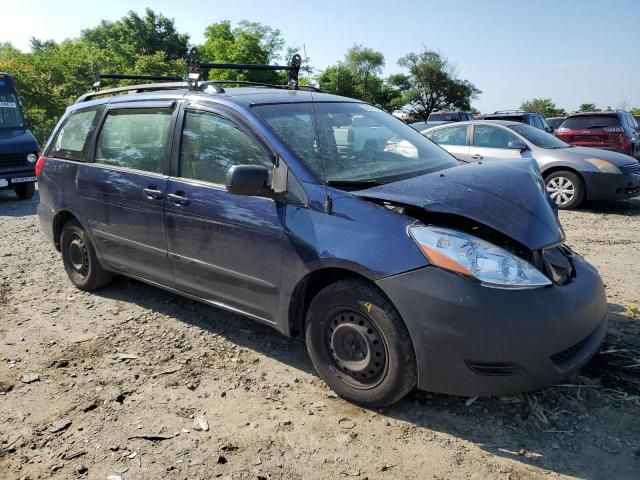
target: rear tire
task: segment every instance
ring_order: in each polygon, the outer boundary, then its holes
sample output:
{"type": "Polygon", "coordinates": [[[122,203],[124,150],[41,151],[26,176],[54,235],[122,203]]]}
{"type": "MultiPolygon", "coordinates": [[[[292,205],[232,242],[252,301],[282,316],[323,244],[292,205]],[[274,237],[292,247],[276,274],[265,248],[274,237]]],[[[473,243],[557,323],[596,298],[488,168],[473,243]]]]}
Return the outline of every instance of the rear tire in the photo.
{"type": "Polygon", "coordinates": [[[35,183],[23,183],[19,184],[15,187],[15,191],[19,199],[23,200],[27,200],[33,198],[35,194],[35,183]]]}
{"type": "Polygon", "coordinates": [[[88,291],[96,290],[105,286],[111,281],[113,276],[111,272],[104,270],[98,261],[95,250],[86,232],[77,220],[69,220],[63,227],[61,235],[60,244],[63,262],[67,273],[72,283],[81,290],[88,291]]]}
{"type": "Polygon", "coordinates": [[[564,209],[566,210],[578,208],[585,198],[585,186],[583,181],[579,175],[567,170],[557,170],[545,177],[545,185],[548,193],[555,202],[559,209],[564,209]]]}
{"type": "Polygon", "coordinates": [[[394,307],[375,286],[359,279],[348,279],[331,284],[319,292],[311,303],[306,320],[306,344],[314,367],[325,382],[339,395],[349,401],[368,408],[378,408],[387,406],[403,398],[417,384],[417,370],[414,349],[407,328],[394,307]]]}

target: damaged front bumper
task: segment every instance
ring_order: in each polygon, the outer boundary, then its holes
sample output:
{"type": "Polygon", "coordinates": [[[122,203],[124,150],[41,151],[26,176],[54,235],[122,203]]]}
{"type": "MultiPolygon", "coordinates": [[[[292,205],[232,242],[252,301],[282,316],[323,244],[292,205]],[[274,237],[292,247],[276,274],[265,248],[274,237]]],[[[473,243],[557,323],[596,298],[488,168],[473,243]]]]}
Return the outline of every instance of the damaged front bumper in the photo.
{"type": "Polygon", "coordinates": [[[529,391],[550,386],[561,381],[584,365],[595,354],[606,334],[606,298],[602,282],[596,270],[579,257],[574,256],[575,277],[566,285],[524,290],[514,290],[489,288],[469,279],[432,267],[428,267],[381,279],[377,283],[394,304],[407,325],[413,341],[418,365],[418,387],[423,390],[467,396],[487,396],[529,391]]]}

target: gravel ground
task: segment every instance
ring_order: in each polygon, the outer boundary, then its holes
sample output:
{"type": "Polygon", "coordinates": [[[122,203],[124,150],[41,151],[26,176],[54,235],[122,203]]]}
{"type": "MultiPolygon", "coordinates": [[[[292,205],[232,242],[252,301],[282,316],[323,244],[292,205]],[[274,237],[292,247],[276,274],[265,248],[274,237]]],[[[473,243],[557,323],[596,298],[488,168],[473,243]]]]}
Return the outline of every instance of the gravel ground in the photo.
{"type": "Polygon", "coordinates": [[[522,396],[472,399],[415,392],[393,407],[378,411],[365,410],[338,399],[314,373],[302,341],[284,338],[270,329],[245,319],[121,277],[103,291],[87,295],[75,289],[67,279],[58,253],[44,238],[35,215],[37,200],[20,202],[7,192],[0,195],[0,478],[183,479],[233,478],[361,479],[431,478],[435,479],[536,478],[640,478],[640,257],[640,200],[593,206],[581,211],[561,213],[569,244],[599,268],[607,286],[611,326],[605,345],[583,371],[560,386],[522,396]]]}

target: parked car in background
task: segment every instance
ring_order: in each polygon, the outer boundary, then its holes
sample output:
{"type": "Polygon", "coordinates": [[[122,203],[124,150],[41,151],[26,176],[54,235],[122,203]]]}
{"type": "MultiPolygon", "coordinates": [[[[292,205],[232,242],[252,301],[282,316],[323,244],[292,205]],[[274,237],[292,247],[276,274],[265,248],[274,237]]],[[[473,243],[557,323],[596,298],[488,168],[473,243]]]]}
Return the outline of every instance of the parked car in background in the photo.
{"type": "Polygon", "coordinates": [[[485,120],[504,120],[517,122],[527,124],[552,134],[554,129],[549,126],[544,118],[539,114],[535,112],[527,112],[520,110],[504,110],[502,111],[497,111],[492,114],[485,114],[483,118],[485,120]]]}
{"type": "Polygon", "coordinates": [[[367,407],[381,407],[397,401],[414,388],[470,396],[520,392],[554,385],[582,367],[598,349],[606,334],[606,296],[598,272],[564,245],[564,234],[546,193],[539,188],[540,176],[530,161],[459,165],[455,158],[397,118],[358,100],[293,88],[224,88],[208,81],[187,89],[185,84],[125,87],[117,97],[107,91],[83,95],[62,117],[37,164],[40,192],[39,217],[43,230],[59,251],[70,281],[83,291],[106,287],[115,272],[251,318],[289,335],[304,335],[313,366],[332,389],[346,399],[367,407]],[[335,129],[344,129],[349,118],[379,131],[374,147],[351,152],[337,149],[335,129]]]}
{"type": "Polygon", "coordinates": [[[21,108],[25,103],[23,97],[18,97],[12,78],[8,74],[0,72],[0,190],[13,189],[20,199],[28,199],[33,197],[35,193],[35,165],[39,151],[38,143],[28,128],[27,122],[21,108]]]}
{"type": "Polygon", "coordinates": [[[640,196],[640,163],[632,157],[615,152],[582,147],[576,147],[568,144],[550,134],[525,124],[506,121],[475,121],[437,127],[426,130],[423,134],[463,161],[487,161],[532,158],[537,162],[543,177],[547,192],[561,210],[576,208],[586,199],[591,200],[607,199],[612,200],[640,196]]]}
{"type": "Polygon", "coordinates": [[[640,128],[634,117],[628,113],[623,111],[614,112],[586,112],[569,115],[556,132],[556,136],[564,141],[575,145],[617,151],[638,158],[640,154],[640,128]]]}
{"type": "Polygon", "coordinates": [[[561,124],[565,121],[566,117],[550,117],[545,119],[545,120],[549,126],[553,131],[554,132],[559,128],[561,124]]]}
{"type": "Polygon", "coordinates": [[[475,119],[472,113],[461,111],[437,111],[429,114],[427,121],[415,122],[410,125],[416,129],[419,130],[442,124],[473,120],[475,119]]]}

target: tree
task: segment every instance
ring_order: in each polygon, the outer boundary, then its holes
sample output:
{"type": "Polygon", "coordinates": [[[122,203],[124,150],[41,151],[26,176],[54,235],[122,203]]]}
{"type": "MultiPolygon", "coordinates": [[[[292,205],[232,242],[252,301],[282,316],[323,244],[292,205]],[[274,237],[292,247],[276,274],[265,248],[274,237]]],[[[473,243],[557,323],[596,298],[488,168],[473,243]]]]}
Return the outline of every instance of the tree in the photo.
{"type": "Polygon", "coordinates": [[[534,98],[533,100],[523,101],[519,108],[525,111],[535,112],[546,118],[551,117],[563,116],[566,115],[566,111],[561,108],[557,108],[555,104],[552,100],[548,98],[544,99],[540,98],[534,98]]]}
{"type": "Polygon", "coordinates": [[[629,111],[630,114],[636,116],[640,115],[640,108],[634,108],[629,111]]]}
{"type": "Polygon", "coordinates": [[[388,84],[381,76],[385,63],[383,53],[357,44],[347,50],[343,60],[334,65],[327,67],[317,78],[319,86],[323,91],[334,94],[359,99],[378,106],[386,110],[390,110],[392,102],[399,94],[398,89],[388,84]]]}
{"type": "MultiPolygon", "coordinates": [[[[199,53],[202,61],[217,63],[247,63],[268,64],[281,60],[281,55],[284,43],[279,30],[256,22],[243,21],[239,23],[238,27],[232,29],[230,21],[222,21],[208,25],[205,31],[205,42],[199,48],[199,53]]],[[[280,72],[268,71],[217,70],[210,72],[210,77],[221,80],[246,81],[252,81],[270,83],[286,83],[286,76],[280,72]]]]}
{"type": "Polygon", "coordinates": [[[426,120],[431,112],[437,110],[457,108],[463,110],[469,110],[471,100],[477,98],[481,91],[472,83],[467,80],[458,78],[458,69],[441,53],[425,49],[420,53],[411,53],[399,59],[398,64],[409,70],[409,74],[398,74],[390,77],[389,82],[400,90],[401,96],[394,103],[401,104],[406,104],[413,116],[426,120]]]}
{"type": "Polygon", "coordinates": [[[98,27],[82,30],[80,38],[100,49],[110,50],[132,62],[135,56],[144,55],[153,55],[161,51],[165,60],[175,60],[184,59],[187,54],[189,35],[177,33],[173,19],[168,18],[161,14],[156,14],[152,9],[146,8],[144,17],[140,17],[136,12],[131,11],[119,21],[111,22],[103,20],[98,27]]]}
{"type": "Polygon", "coordinates": [[[592,103],[582,103],[578,108],[579,111],[584,112],[590,112],[597,111],[596,105],[592,103]]]}

